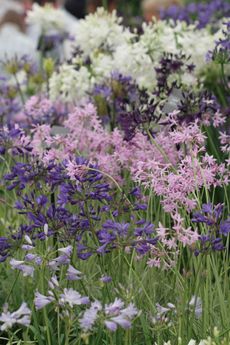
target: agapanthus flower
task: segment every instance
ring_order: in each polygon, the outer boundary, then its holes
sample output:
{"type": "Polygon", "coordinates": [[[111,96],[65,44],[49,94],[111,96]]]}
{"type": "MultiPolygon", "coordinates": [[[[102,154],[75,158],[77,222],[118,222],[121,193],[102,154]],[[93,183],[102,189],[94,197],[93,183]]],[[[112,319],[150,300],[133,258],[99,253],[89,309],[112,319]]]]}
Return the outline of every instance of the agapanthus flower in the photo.
{"type": "Polygon", "coordinates": [[[78,292],[71,288],[67,289],[66,287],[64,290],[64,293],[60,295],[60,304],[63,304],[68,303],[72,308],[75,304],[76,305],[88,304],[89,302],[89,298],[85,296],[86,297],[82,297],[78,292]]]}
{"type": "Polygon", "coordinates": [[[0,316],[0,321],[2,324],[0,328],[2,332],[11,328],[16,324],[21,325],[27,327],[30,325],[31,319],[31,310],[30,310],[25,302],[23,302],[19,309],[14,312],[10,313],[8,310],[8,305],[4,306],[2,314],[0,316]]]}
{"type": "Polygon", "coordinates": [[[230,63],[230,21],[227,21],[224,25],[223,34],[223,38],[220,38],[216,43],[215,49],[213,51],[209,51],[209,56],[211,55],[212,60],[213,60],[218,63],[222,64],[226,64],[230,63]]]}
{"type": "Polygon", "coordinates": [[[0,262],[2,262],[6,260],[9,254],[9,250],[11,247],[11,245],[9,239],[5,237],[0,237],[0,262]]]}
{"type": "Polygon", "coordinates": [[[37,291],[35,294],[34,303],[37,311],[38,310],[39,310],[43,308],[47,305],[54,301],[55,299],[54,297],[50,295],[51,296],[47,296],[43,295],[37,291]]]}
{"type": "Polygon", "coordinates": [[[230,4],[223,0],[213,0],[209,2],[188,3],[190,4],[183,6],[177,6],[173,5],[166,9],[162,11],[161,16],[162,19],[172,19],[176,21],[178,20],[188,22],[186,23],[191,23],[195,22],[198,28],[202,28],[210,24],[214,26],[214,28],[219,19],[224,18],[230,16],[230,4]]]}
{"type": "Polygon", "coordinates": [[[66,273],[66,277],[68,281],[69,280],[73,281],[82,279],[82,272],[81,272],[73,267],[72,265],[69,265],[68,269],[66,273]]]}
{"type": "Polygon", "coordinates": [[[100,281],[103,283],[109,283],[113,280],[112,279],[110,276],[104,275],[100,278],[100,281]]]}
{"type": "Polygon", "coordinates": [[[206,224],[208,231],[206,234],[199,235],[200,245],[201,243],[201,248],[196,250],[195,253],[197,256],[200,252],[203,253],[210,251],[208,250],[220,251],[225,248],[224,243],[222,236],[228,236],[229,232],[230,232],[229,219],[223,220],[222,217],[223,217],[224,205],[222,204],[213,205],[210,203],[208,204],[203,204],[201,212],[194,212],[192,220],[193,222],[198,223],[206,224]]]}
{"type": "Polygon", "coordinates": [[[27,265],[22,261],[16,260],[12,258],[10,261],[10,264],[12,269],[16,269],[22,272],[24,277],[28,276],[33,277],[34,273],[34,267],[29,265],[27,265]]]}
{"type": "Polygon", "coordinates": [[[79,321],[80,321],[80,325],[81,329],[85,332],[91,331],[97,319],[98,315],[98,313],[102,310],[102,306],[100,302],[99,301],[95,301],[91,304],[90,308],[85,311],[79,321]]]}

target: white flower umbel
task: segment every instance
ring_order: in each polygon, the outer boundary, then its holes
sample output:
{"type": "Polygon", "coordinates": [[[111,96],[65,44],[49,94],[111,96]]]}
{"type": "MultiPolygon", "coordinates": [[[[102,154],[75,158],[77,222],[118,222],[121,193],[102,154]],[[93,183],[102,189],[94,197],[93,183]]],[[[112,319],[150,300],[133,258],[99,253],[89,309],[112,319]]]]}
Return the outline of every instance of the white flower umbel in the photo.
{"type": "Polygon", "coordinates": [[[50,97],[53,101],[59,99],[66,103],[70,102],[74,104],[83,100],[87,99],[87,95],[91,88],[91,83],[90,74],[88,70],[85,66],[80,67],[78,71],[72,65],[63,64],[60,68],[59,72],[53,74],[49,82],[50,93],[50,97]]]}
{"type": "Polygon", "coordinates": [[[122,19],[117,17],[115,10],[111,14],[104,10],[104,8],[98,8],[96,12],[87,16],[84,20],[81,20],[77,23],[75,37],[77,46],[81,48],[85,55],[90,55],[96,50],[106,50],[113,51],[115,48],[128,41],[130,41],[133,36],[129,29],[123,27],[121,23],[122,19]]]}
{"type": "Polygon", "coordinates": [[[195,63],[197,75],[206,67],[206,54],[215,44],[215,39],[213,35],[212,36],[207,28],[199,30],[193,25],[188,25],[183,22],[177,22],[175,26],[172,22],[158,21],[160,22],[153,22],[143,25],[143,33],[140,38],[140,41],[146,49],[150,55],[155,65],[164,52],[168,53],[177,54],[184,53],[187,57],[191,56],[191,62],[195,63]]]}
{"type": "Polygon", "coordinates": [[[28,24],[37,26],[42,29],[41,30],[42,32],[46,32],[54,30],[61,31],[65,31],[66,29],[66,16],[65,16],[63,11],[59,9],[57,9],[50,5],[42,6],[37,5],[39,4],[33,4],[32,10],[28,12],[26,20],[28,24]]]}
{"type": "Polygon", "coordinates": [[[155,85],[156,81],[156,77],[154,68],[154,64],[145,46],[141,42],[137,42],[132,44],[124,44],[119,46],[114,53],[114,70],[118,71],[124,75],[130,76],[136,81],[140,88],[146,88],[152,90],[155,85]]]}

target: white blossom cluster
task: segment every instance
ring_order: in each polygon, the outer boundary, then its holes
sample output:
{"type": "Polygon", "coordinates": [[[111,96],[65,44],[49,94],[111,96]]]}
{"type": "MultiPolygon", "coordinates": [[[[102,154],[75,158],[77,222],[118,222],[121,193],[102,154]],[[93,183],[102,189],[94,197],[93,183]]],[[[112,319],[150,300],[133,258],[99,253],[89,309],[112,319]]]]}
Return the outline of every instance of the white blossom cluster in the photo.
{"type": "Polygon", "coordinates": [[[77,45],[82,49],[85,55],[90,55],[98,50],[113,51],[119,46],[128,42],[135,36],[129,30],[122,25],[122,19],[117,16],[116,11],[114,11],[110,14],[102,8],[98,8],[95,14],[90,14],[84,19],[79,21],[75,27],[76,31],[75,33],[77,45]]]}
{"type": "Polygon", "coordinates": [[[27,23],[33,25],[35,25],[41,28],[43,32],[46,32],[54,30],[61,31],[65,31],[66,29],[66,17],[64,13],[61,9],[57,9],[50,5],[43,6],[39,6],[39,5],[35,3],[32,8],[31,11],[28,12],[27,17],[27,23]]]}
{"type": "MultiPolygon", "coordinates": [[[[78,101],[85,98],[94,85],[102,82],[111,75],[112,72],[118,72],[124,75],[132,77],[139,87],[152,91],[156,85],[156,75],[155,68],[159,66],[160,60],[164,53],[181,54],[185,54],[189,58],[188,63],[194,64],[196,68],[194,74],[185,71],[181,77],[182,82],[189,86],[193,85],[197,78],[199,78],[207,63],[207,54],[209,50],[214,48],[216,39],[220,33],[212,35],[207,28],[199,30],[193,26],[179,21],[175,26],[172,22],[154,21],[148,24],[143,24],[143,33],[140,35],[133,33],[122,25],[121,19],[117,17],[116,12],[109,14],[103,8],[99,8],[96,13],[88,15],[86,18],[77,22],[72,33],[75,39],[74,46],[80,48],[83,54],[72,59],[71,66],[63,65],[58,72],[53,75],[50,82],[50,94],[52,99],[59,97],[64,101],[78,101]]],[[[179,78],[176,74],[174,78],[179,78]]]]}
{"type": "Polygon", "coordinates": [[[82,101],[87,97],[87,93],[91,90],[91,80],[90,73],[87,68],[83,66],[78,70],[75,69],[73,65],[64,64],[60,67],[59,71],[54,73],[51,78],[49,83],[50,89],[50,97],[52,101],[58,99],[75,104],[82,101]]]}

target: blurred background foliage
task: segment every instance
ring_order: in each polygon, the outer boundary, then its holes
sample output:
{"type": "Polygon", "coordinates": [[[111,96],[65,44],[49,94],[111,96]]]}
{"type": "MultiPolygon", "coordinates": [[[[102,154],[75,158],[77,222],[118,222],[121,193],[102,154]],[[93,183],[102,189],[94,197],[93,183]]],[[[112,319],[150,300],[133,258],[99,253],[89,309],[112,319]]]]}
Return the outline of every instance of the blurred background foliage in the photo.
{"type": "MultiPolygon", "coordinates": [[[[118,9],[121,13],[125,13],[127,17],[128,16],[136,16],[141,15],[141,0],[119,0],[118,3],[118,9]]],[[[212,2],[209,0],[182,0],[182,4],[185,5],[189,4],[190,3],[198,3],[196,4],[203,3],[207,3],[212,2]]],[[[230,3],[230,0],[226,0],[226,3],[230,3]]],[[[107,3],[107,1],[105,0],[102,2],[107,3]]]]}

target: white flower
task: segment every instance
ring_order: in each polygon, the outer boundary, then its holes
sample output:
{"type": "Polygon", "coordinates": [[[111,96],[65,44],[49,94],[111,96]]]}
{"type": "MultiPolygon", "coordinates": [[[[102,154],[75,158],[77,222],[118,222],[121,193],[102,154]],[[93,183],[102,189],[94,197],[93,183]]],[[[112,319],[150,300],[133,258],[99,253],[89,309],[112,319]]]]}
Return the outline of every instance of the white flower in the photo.
{"type": "Polygon", "coordinates": [[[33,244],[29,236],[27,235],[25,235],[25,240],[28,244],[32,246],[33,244]]]}
{"type": "Polygon", "coordinates": [[[190,299],[189,305],[191,308],[193,312],[194,309],[195,315],[198,319],[199,318],[202,316],[202,301],[200,297],[196,296],[192,296],[191,301],[190,299]]]}
{"type": "Polygon", "coordinates": [[[140,42],[136,42],[132,44],[124,44],[119,46],[113,54],[114,58],[114,70],[118,71],[123,74],[130,76],[136,81],[140,88],[146,88],[152,90],[156,82],[155,72],[154,69],[154,65],[149,54],[148,53],[146,47],[140,42]]]}
{"type": "Polygon", "coordinates": [[[44,233],[46,237],[48,234],[48,224],[45,224],[44,227],[44,233]]]}
{"type": "Polygon", "coordinates": [[[11,314],[8,310],[8,306],[6,305],[3,312],[0,316],[0,322],[4,323],[3,324],[0,328],[2,332],[3,331],[6,330],[10,328],[15,324],[20,324],[25,326],[29,326],[31,318],[31,310],[30,310],[25,302],[23,302],[19,309],[11,314]]]}
{"type": "Polygon", "coordinates": [[[56,289],[54,288],[59,287],[59,283],[56,276],[53,276],[49,282],[48,284],[51,289],[56,289]]]}
{"type": "Polygon", "coordinates": [[[37,5],[39,4],[33,4],[32,10],[28,12],[26,20],[28,25],[29,24],[36,25],[40,28],[42,32],[46,32],[52,30],[65,31],[66,23],[66,18],[63,11],[59,9],[57,9],[50,5],[42,6],[37,5]]]}
{"type": "Polygon", "coordinates": [[[80,67],[78,71],[71,65],[63,64],[60,68],[59,72],[53,74],[49,81],[50,97],[53,101],[59,99],[67,103],[70,102],[76,103],[82,101],[87,98],[87,94],[91,89],[91,78],[90,74],[88,70],[85,66],[80,67]]]}
{"type": "Polygon", "coordinates": [[[62,248],[58,249],[58,251],[64,254],[69,257],[71,256],[73,248],[70,244],[69,246],[62,248]]]}
{"type": "Polygon", "coordinates": [[[11,267],[14,269],[19,268],[23,263],[24,265],[24,261],[20,261],[13,258],[12,258],[9,263],[10,263],[11,267]]]}
{"type": "Polygon", "coordinates": [[[105,11],[104,8],[98,8],[96,12],[87,16],[84,20],[79,21],[76,26],[76,43],[83,51],[87,55],[91,55],[94,51],[99,50],[104,50],[105,49],[111,51],[125,42],[129,41],[133,36],[129,29],[123,27],[121,24],[122,19],[118,18],[115,11],[111,14],[105,11]]]}
{"type": "Polygon", "coordinates": [[[130,303],[128,306],[121,311],[122,315],[130,319],[131,319],[137,315],[138,314],[138,310],[133,303],[130,303]]]}
{"type": "Polygon", "coordinates": [[[196,341],[192,339],[191,339],[188,344],[189,345],[196,345],[196,341]]]}

